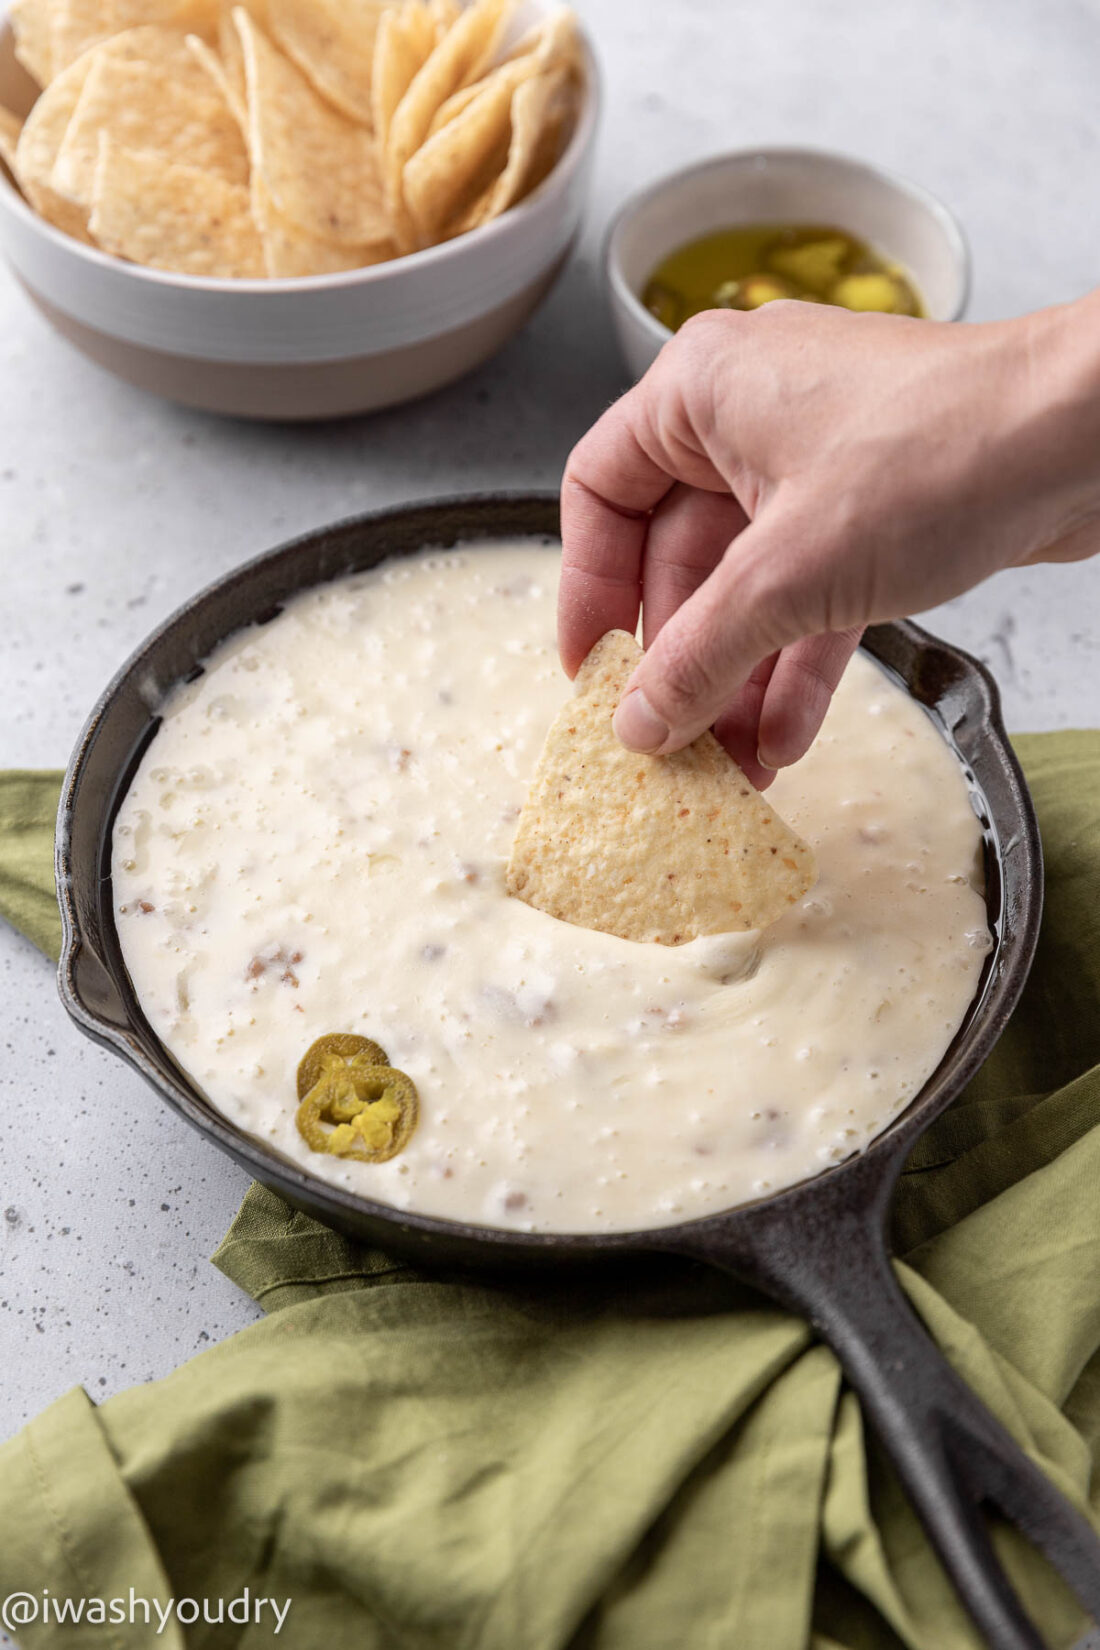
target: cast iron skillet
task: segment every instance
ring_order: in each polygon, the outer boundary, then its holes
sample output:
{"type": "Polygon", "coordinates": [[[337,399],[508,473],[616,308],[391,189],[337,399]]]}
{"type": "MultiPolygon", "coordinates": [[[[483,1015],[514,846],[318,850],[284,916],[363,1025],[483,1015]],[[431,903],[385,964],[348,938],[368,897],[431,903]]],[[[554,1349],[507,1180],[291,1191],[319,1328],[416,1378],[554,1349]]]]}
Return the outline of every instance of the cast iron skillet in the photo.
{"type": "Polygon", "coordinates": [[[711,1264],[764,1291],[809,1321],[834,1351],[876,1428],[964,1604],[995,1650],[1042,1650],[1042,1643],[994,1555],[980,1504],[1005,1514],[1038,1546],[1100,1621],[1100,1541],[942,1359],[895,1282],[887,1250],[886,1218],[894,1183],[915,1139],[961,1091],[994,1046],[1023,987],[1036,944],[1042,897],[1041,850],[1033,808],[1002,725],[996,686],[979,663],[908,623],[875,626],[863,643],[932,714],[960,758],[985,829],[988,900],[996,938],[974,1002],[938,1069],[909,1107],[863,1154],[777,1195],[723,1214],[653,1231],[592,1235],[520,1234],[395,1211],[308,1176],[216,1112],[161,1047],[141,1012],[123,964],[112,914],[110,843],[115,812],[158,722],[157,707],[168,688],[201,672],[203,660],[221,640],[247,623],[268,621],[296,591],[401,554],[467,539],[558,534],[557,499],[543,494],[457,498],[368,515],[310,534],[239,569],[192,600],[154,634],[110,684],[83,731],[66,776],[59,815],[56,865],[65,939],[59,973],[62,1001],[80,1028],[133,1064],[170,1105],[263,1183],[324,1223],[428,1265],[493,1267],[602,1262],[642,1251],[663,1251],[711,1264]]]}

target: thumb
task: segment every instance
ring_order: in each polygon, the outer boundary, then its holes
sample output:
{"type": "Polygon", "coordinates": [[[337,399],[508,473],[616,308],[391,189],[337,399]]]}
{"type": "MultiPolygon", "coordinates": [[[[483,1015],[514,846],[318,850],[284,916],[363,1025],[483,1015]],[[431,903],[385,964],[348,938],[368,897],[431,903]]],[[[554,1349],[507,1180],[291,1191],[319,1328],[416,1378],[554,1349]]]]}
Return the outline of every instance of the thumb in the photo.
{"type": "Polygon", "coordinates": [[[663,626],[633,674],[614,718],[614,731],[625,747],[650,754],[667,754],[684,747],[715,722],[761,661],[789,644],[828,627],[824,596],[819,602],[805,582],[801,558],[791,556],[789,543],[776,543],[776,528],[758,519],[739,533],[714,571],[663,626]]]}

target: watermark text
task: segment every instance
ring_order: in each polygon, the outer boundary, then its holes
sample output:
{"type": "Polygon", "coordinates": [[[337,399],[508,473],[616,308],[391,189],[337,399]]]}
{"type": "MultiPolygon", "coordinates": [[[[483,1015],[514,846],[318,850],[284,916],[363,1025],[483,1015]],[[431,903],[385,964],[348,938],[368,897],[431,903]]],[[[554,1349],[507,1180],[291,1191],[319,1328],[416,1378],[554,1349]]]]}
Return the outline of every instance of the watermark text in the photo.
{"type": "Polygon", "coordinates": [[[0,1601],[0,1623],[13,1636],[21,1628],[37,1624],[78,1625],[134,1625],[139,1623],[155,1628],[158,1637],[174,1622],[186,1627],[202,1622],[209,1624],[270,1625],[276,1637],[286,1622],[293,1601],[254,1596],[248,1588],[230,1600],[185,1597],[163,1600],[141,1596],[131,1586],[128,1596],[74,1598],[58,1595],[45,1588],[38,1592],[15,1592],[0,1601]]]}

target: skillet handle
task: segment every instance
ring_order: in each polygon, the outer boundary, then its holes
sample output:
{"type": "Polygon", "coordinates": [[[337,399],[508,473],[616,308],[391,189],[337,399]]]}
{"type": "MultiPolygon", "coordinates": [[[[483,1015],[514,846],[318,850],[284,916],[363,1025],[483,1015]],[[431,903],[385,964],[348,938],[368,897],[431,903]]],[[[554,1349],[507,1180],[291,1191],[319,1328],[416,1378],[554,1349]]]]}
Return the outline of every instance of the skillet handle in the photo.
{"type": "Polygon", "coordinates": [[[1024,1610],[992,1547],[981,1504],[1000,1511],[1041,1551],[1100,1624],[1100,1541],[1087,1520],[1060,1494],[943,1358],[905,1297],[892,1270],[882,1229],[886,1196],[853,1202],[835,1195],[802,1203],[795,1193],[795,1208],[782,1214],[763,1204],[752,1210],[752,1226],[723,1233],[723,1220],[711,1222],[678,1248],[761,1289],[808,1320],[834,1352],[890,1458],[961,1601],[993,1650],[1044,1650],[1043,1640],[1024,1610]]]}

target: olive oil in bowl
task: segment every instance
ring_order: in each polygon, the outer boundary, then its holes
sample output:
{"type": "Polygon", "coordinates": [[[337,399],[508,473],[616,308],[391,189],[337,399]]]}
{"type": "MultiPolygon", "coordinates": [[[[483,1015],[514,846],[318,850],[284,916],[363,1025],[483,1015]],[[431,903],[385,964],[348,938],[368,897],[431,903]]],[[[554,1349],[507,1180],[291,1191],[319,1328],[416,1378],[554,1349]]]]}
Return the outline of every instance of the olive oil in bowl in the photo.
{"type": "Polygon", "coordinates": [[[832,226],[771,224],[738,225],[710,233],[676,249],[653,270],[642,295],[643,304],[669,331],[675,331],[691,316],[710,307],[752,310],[782,298],[829,304],[853,310],[921,316],[924,312],[919,293],[900,266],[848,232],[832,226]]]}

